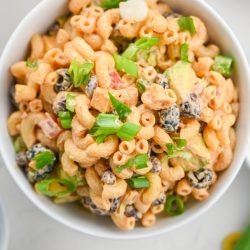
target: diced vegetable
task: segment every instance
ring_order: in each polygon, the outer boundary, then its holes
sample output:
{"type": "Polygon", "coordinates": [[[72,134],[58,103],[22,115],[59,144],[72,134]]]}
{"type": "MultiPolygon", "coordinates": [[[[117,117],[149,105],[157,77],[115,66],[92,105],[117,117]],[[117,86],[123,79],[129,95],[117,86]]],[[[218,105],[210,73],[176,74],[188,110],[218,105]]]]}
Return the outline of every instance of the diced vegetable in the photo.
{"type": "Polygon", "coordinates": [[[14,148],[17,154],[18,153],[26,150],[26,146],[24,142],[23,141],[21,136],[19,136],[15,139],[14,144],[14,148]]]}
{"type": "Polygon", "coordinates": [[[136,83],[136,86],[140,94],[143,94],[146,90],[146,88],[152,84],[152,83],[146,80],[142,79],[138,79],[136,83]]]}
{"type": "Polygon", "coordinates": [[[68,111],[74,112],[75,111],[74,104],[75,97],[69,94],[67,94],[66,99],[66,106],[67,110],[70,110],[68,111]]]}
{"type": "Polygon", "coordinates": [[[70,129],[71,127],[72,120],[71,113],[68,111],[62,111],[58,113],[58,115],[62,128],[66,129],[70,129]]]}
{"type": "Polygon", "coordinates": [[[125,122],[117,132],[117,135],[120,139],[128,141],[132,140],[139,132],[140,131],[142,127],[141,126],[130,122],[126,122],[126,124],[125,122]]]}
{"type": "Polygon", "coordinates": [[[164,209],[167,214],[171,216],[176,216],[182,214],[185,210],[185,206],[183,201],[179,196],[171,195],[169,196],[168,196],[165,204],[164,209]]]}
{"type": "Polygon", "coordinates": [[[37,169],[41,169],[47,165],[53,165],[56,159],[56,158],[53,152],[49,150],[42,152],[36,155],[32,160],[34,160],[36,163],[36,167],[37,169]]]}
{"type": "Polygon", "coordinates": [[[138,67],[136,63],[131,60],[130,60],[125,57],[121,56],[117,54],[114,54],[114,57],[116,65],[116,69],[120,71],[122,71],[137,78],[139,73],[138,72],[138,67]]]}
{"type": "Polygon", "coordinates": [[[71,182],[65,179],[53,178],[55,179],[46,179],[36,183],[35,185],[35,189],[39,192],[47,196],[52,197],[64,197],[72,193],[76,190],[76,186],[71,182]]]}
{"type": "Polygon", "coordinates": [[[232,73],[233,62],[233,58],[229,56],[221,55],[217,55],[215,59],[214,65],[212,67],[213,70],[218,72],[224,76],[226,77],[230,77],[232,73]]]}
{"type": "Polygon", "coordinates": [[[101,2],[100,5],[101,7],[105,9],[118,8],[120,3],[120,2],[124,2],[128,0],[105,0],[101,2]]]}
{"type": "Polygon", "coordinates": [[[177,21],[179,26],[182,31],[188,31],[192,34],[195,34],[196,32],[196,28],[194,24],[194,22],[192,18],[193,17],[182,17],[177,20],[179,21],[177,21]]]}
{"type": "Polygon", "coordinates": [[[38,125],[39,125],[46,137],[49,137],[47,138],[52,139],[56,137],[62,130],[55,119],[55,117],[48,113],[46,113],[46,118],[40,121],[38,125]]]}
{"type": "Polygon", "coordinates": [[[96,121],[93,127],[91,128],[90,133],[93,136],[97,137],[96,140],[97,143],[102,143],[105,139],[108,136],[117,133],[122,124],[117,115],[109,114],[100,114],[96,117],[96,121]]]}
{"type": "Polygon", "coordinates": [[[28,59],[26,62],[26,66],[33,69],[37,69],[38,67],[38,61],[36,60],[32,62],[32,61],[28,59]]]}
{"type": "Polygon", "coordinates": [[[145,176],[140,176],[138,177],[134,177],[127,180],[129,186],[133,188],[138,188],[138,189],[142,188],[146,188],[150,187],[150,184],[148,180],[145,176]]]}
{"type": "Polygon", "coordinates": [[[131,109],[127,106],[118,100],[109,92],[109,97],[113,107],[116,111],[119,116],[120,119],[122,120],[126,119],[129,114],[131,113],[131,109]]]}
{"type": "Polygon", "coordinates": [[[181,60],[185,62],[189,62],[188,52],[189,50],[189,45],[185,43],[181,45],[180,52],[180,56],[181,60]]]}
{"type": "Polygon", "coordinates": [[[90,74],[95,64],[88,62],[81,65],[78,64],[77,61],[73,60],[68,71],[68,73],[70,77],[71,82],[73,83],[74,87],[78,87],[82,84],[87,84],[90,79],[90,74]]]}

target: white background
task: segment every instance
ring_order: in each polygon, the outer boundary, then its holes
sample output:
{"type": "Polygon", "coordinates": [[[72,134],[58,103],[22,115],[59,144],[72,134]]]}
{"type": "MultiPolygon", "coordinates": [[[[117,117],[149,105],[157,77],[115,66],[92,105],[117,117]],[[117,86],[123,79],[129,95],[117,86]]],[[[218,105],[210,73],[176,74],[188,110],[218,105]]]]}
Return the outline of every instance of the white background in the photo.
{"type": "MultiPolygon", "coordinates": [[[[121,241],[115,240],[106,240],[92,237],[79,233],[67,228],[48,217],[38,210],[20,191],[10,177],[0,159],[0,196],[3,201],[8,213],[11,231],[11,235],[9,249],[14,250],[64,250],[68,249],[77,250],[83,249],[88,250],[141,249],[148,250],[153,248],[155,250],[163,249],[180,250],[184,249],[191,250],[217,250],[221,249],[221,243],[224,236],[228,233],[233,231],[242,229],[250,223],[250,173],[244,165],[238,177],[222,199],[211,209],[200,217],[195,221],[173,232],[152,238],[140,240],[121,241]]],[[[250,20],[250,1],[246,0],[207,0],[226,20],[239,38],[245,51],[250,59],[250,36],[249,32],[250,20]]],[[[0,53],[15,27],[25,14],[41,0],[0,0],[1,4],[0,11],[0,53]]]]}

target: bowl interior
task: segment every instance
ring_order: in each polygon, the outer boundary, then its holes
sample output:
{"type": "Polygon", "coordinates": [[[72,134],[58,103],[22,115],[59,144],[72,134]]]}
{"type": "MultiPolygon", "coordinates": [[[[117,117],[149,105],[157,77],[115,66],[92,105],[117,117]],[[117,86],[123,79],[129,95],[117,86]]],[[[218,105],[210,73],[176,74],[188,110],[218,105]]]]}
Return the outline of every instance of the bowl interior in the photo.
{"type": "Polygon", "coordinates": [[[237,144],[233,161],[231,167],[221,175],[216,185],[212,188],[210,199],[206,202],[190,204],[186,212],[182,215],[178,217],[168,218],[163,216],[158,219],[157,224],[153,227],[148,229],[137,227],[133,232],[122,232],[118,230],[108,218],[101,218],[95,216],[75,205],[57,205],[52,203],[49,199],[40,196],[35,193],[23,174],[16,166],[15,159],[15,154],[13,149],[11,140],[8,134],[6,126],[6,120],[10,111],[9,94],[9,87],[13,80],[9,73],[9,67],[18,60],[22,60],[26,54],[29,41],[32,35],[37,32],[44,33],[53,22],[55,18],[65,12],[67,0],[60,0],[54,1],[48,0],[44,0],[24,19],[9,41],[2,56],[0,67],[0,85],[1,89],[0,96],[1,101],[0,110],[0,128],[1,132],[0,139],[0,149],[6,165],[12,176],[23,191],[40,209],[57,220],[64,224],[82,232],[97,236],[112,238],[139,238],[153,235],[171,230],[193,219],[203,212],[209,207],[226,191],[238,172],[243,161],[246,150],[246,139],[249,133],[248,125],[250,117],[247,113],[247,107],[249,103],[247,96],[249,92],[249,78],[247,70],[247,63],[237,42],[228,28],[220,18],[207,4],[197,0],[165,0],[174,10],[189,15],[195,15],[202,18],[205,22],[208,29],[211,41],[217,44],[223,49],[223,53],[233,55],[236,60],[234,80],[239,85],[240,94],[241,110],[237,125],[237,144]]]}

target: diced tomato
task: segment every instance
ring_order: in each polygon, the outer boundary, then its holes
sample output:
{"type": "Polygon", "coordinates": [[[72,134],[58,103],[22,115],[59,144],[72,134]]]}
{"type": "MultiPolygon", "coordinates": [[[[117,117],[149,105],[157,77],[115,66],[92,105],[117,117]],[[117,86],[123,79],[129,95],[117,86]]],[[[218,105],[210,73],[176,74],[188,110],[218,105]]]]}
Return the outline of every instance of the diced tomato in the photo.
{"type": "Polygon", "coordinates": [[[47,138],[52,139],[56,137],[62,130],[61,128],[56,121],[57,120],[48,113],[46,113],[46,119],[40,121],[38,125],[39,125],[46,137],[49,137],[47,138]]]}
{"type": "Polygon", "coordinates": [[[120,89],[122,88],[122,84],[123,84],[121,79],[117,71],[112,69],[112,70],[109,71],[109,74],[111,78],[111,88],[116,89],[120,89]]]}

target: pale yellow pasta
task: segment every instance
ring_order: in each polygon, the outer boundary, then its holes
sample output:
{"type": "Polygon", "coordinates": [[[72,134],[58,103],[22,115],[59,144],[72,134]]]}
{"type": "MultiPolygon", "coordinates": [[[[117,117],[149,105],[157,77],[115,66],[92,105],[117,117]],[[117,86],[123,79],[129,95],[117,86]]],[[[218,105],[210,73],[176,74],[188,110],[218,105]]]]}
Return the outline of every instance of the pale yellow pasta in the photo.
{"type": "Polygon", "coordinates": [[[229,133],[230,145],[232,149],[233,151],[236,145],[237,140],[236,137],[236,133],[235,129],[231,127],[229,130],[229,133]]]}
{"type": "Polygon", "coordinates": [[[31,113],[27,114],[27,116],[23,118],[21,124],[20,129],[20,133],[24,142],[27,147],[31,147],[36,141],[35,129],[38,124],[40,121],[45,119],[45,114],[41,112],[36,112],[38,113],[31,113]]]}
{"type": "Polygon", "coordinates": [[[151,207],[150,211],[154,214],[158,214],[162,212],[164,209],[164,204],[159,204],[161,205],[156,205],[151,207]]]}
{"type": "Polygon", "coordinates": [[[232,160],[233,156],[233,152],[231,147],[230,144],[225,146],[224,147],[222,151],[219,155],[218,157],[218,161],[215,164],[213,168],[215,172],[219,172],[224,170],[229,167],[230,164],[232,160]]]}
{"type": "Polygon", "coordinates": [[[207,107],[203,109],[200,115],[200,120],[207,123],[211,122],[214,116],[214,112],[211,108],[207,107]]]}
{"type": "Polygon", "coordinates": [[[114,69],[115,65],[115,63],[113,57],[109,54],[105,52],[103,52],[98,56],[97,56],[95,68],[96,74],[98,80],[99,86],[103,88],[107,88],[111,86],[111,79],[109,74],[109,70],[114,69]]]}
{"type": "Polygon", "coordinates": [[[137,134],[136,139],[140,140],[141,139],[148,140],[154,137],[154,127],[152,126],[144,126],[146,127],[142,127],[139,133],[137,134]]]}
{"type": "Polygon", "coordinates": [[[74,61],[74,60],[78,62],[79,64],[83,64],[85,61],[85,59],[79,54],[81,53],[78,53],[76,49],[73,47],[72,42],[69,42],[64,45],[64,54],[66,55],[70,62],[74,61]]]}
{"type": "Polygon", "coordinates": [[[7,121],[8,131],[11,136],[15,136],[19,134],[20,132],[20,127],[22,120],[22,113],[20,111],[16,111],[12,113],[9,117],[7,121]]]}
{"type": "Polygon", "coordinates": [[[149,145],[147,140],[145,139],[141,139],[137,141],[135,145],[135,149],[138,155],[139,154],[145,154],[147,153],[149,149],[149,145]]]}
{"type": "Polygon", "coordinates": [[[63,29],[59,29],[58,33],[57,31],[56,39],[56,43],[60,45],[60,46],[64,46],[64,44],[68,42],[70,40],[70,36],[67,31],[63,29]]]}
{"type": "Polygon", "coordinates": [[[80,95],[75,98],[75,109],[76,115],[79,121],[85,128],[90,129],[93,125],[95,121],[95,117],[91,114],[89,110],[90,106],[90,100],[84,95],[80,95]]]}
{"type": "Polygon", "coordinates": [[[162,189],[161,179],[159,175],[154,173],[147,173],[146,176],[149,181],[150,185],[150,187],[144,191],[141,198],[142,202],[146,204],[150,204],[159,197],[159,195],[162,189]]]}
{"type": "Polygon", "coordinates": [[[26,63],[25,61],[21,61],[19,62],[18,62],[12,65],[10,69],[11,74],[16,78],[22,81],[26,81],[29,75],[34,69],[27,67],[26,63]]]}
{"type": "Polygon", "coordinates": [[[178,182],[176,186],[176,190],[175,188],[177,194],[181,196],[187,196],[191,194],[193,190],[193,189],[188,180],[184,178],[185,179],[183,179],[179,181],[178,182]]]}
{"type": "Polygon", "coordinates": [[[61,157],[61,162],[63,170],[70,176],[72,176],[76,175],[77,171],[78,171],[78,167],[76,163],[68,157],[66,153],[64,152],[61,157]]]}
{"type": "Polygon", "coordinates": [[[207,125],[204,129],[203,133],[203,137],[206,144],[209,149],[214,150],[218,150],[220,143],[217,137],[216,133],[217,132],[208,126],[207,125]]]}
{"type": "Polygon", "coordinates": [[[175,61],[179,59],[180,57],[180,45],[172,44],[168,46],[168,49],[167,54],[169,58],[171,61],[175,61]]]}
{"type": "Polygon", "coordinates": [[[144,213],[141,221],[143,226],[145,227],[149,227],[155,224],[156,222],[156,217],[153,212],[148,211],[147,213],[146,211],[145,215],[144,213]]]}
{"type": "Polygon", "coordinates": [[[138,37],[138,35],[140,31],[142,24],[143,23],[137,22],[133,22],[135,21],[121,19],[118,24],[119,30],[122,36],[129,38],[133,38],[138,37]]]}
{"type": "Polygon", "coordinates": [[[56,152],[58,151],[58,148],[56,144],[56,140],[55,139],[51,139],[46,136],[41,129],[37,128],[35,132],[35,134],[37,141],[38,141],[44,145],[50,148],[56,152]]]}
{"type": "Polygon", "coordinates": [[[134,139],[130,141],[122,141],[119,145],[119,151],[124,154],[129,155],[133,153],[135,149],[135,141],[134,139]]]}
{"type": "Polygon", "coordinates": [[[31,39],[31,49],[30,60],[34,60],[37,59],[42,58],[45,52],[45,47],[43,39],[41,35],[39,34],[34,34],[31,39]]]}
{"type": "Polygon", "coordinates": [[[215,130],[219,130],[221,129],[223,124],[223,120],[221,116],[219,115],[215,115],[212,120],[208,123],[208,126],[215,130]]]}
{"type": "Polygon", "coordinates": [[[142,37],[153,37],[154,35],[154,34],[153,30],[148,27],[147,25],[143,25],[140,30],[139,32],[139,36],[142,37]]]}
{"type": "Polygon", "coordinates": [[[193,65],[193,69],[194,69],[197,76],[200,77],[204,77],[210,70],[214,62],[214,60],[209,57],[199,57],[197,62],[194,62],[193,65]]]}
{"type": "Polygon", "coordinates": [[[64,144],[66,140],[71,138],[72,136],[70,131],[68,130],[66,130],[61,133],[59,135],[56,140],[56,146],[59,150],[60,151],[64,151],[64,144]]]}
{"type": "Polygon", "coordinates": [[[44,43],[45,51],[46,52],[51,49],[54,48],[58,47],[57,42],[56,44],[56,39],[55,37],[47,36],[43,36],[42,38],[44,43]]]}
{"type": "MultiPolygon", "coordinates": [[[[156,8],[158,12],[162,15],[167,14],[165,13],[170,13],[171,11],[170,7],[168,5],[164,3],[159,2],[159,3],[156,4],[156,8]]],[[[149,2],[148,0],[147,2],[149,2]]]]}
{"type": "Polygon", "coordinates": [[[27,113],[31,111],[29,106],[30,105],[28,104],[32,102],[21,102],[19,104],[19,110],[23,113],[27,113]]]}
{"type": "Polygon", "coordinates": [[[99,176],[93,167],[89,167],[91,168],[87,168],[85,174],[85,178],[87,183],[90,188],[90,190],[92,190],[97,194],[101,195],[103,190],[103,184],[99,176]]]}
{"type": "Polygon", "coordinates": [[[195,51],[194,52],[196,57],[211,57],[212,59],[216,57],[219,53],[220,51],[218,47],[218,46],[212,44],[207,46],[202,46],[195,48],[195,51]]]}
{"type": "Polygon", "coordinates": [[[29,110],[32,112],[39,112],[43,110],[43,105],[41,100],[39,99],[36,99],[32,100],[30,103],[29,101],[28,107],[29,105],[29,110]]]}
{"type": "Polygon", "coordinates": [[[164,33],[166,30],[168,26],[165,18],[158,12],[154,10],[149,10],[149,16],[147,22],[147,26],[155,32],[158,33],[164,33]]]}
{"type": "Polygon", "coordinates": [[[122,82],[123,82],[123,86],[126,87],[133,85],[135,83],[136,79],[132,76],[128,74],[124,74],[121,78],[122,82]]]}
{"type": "Polygon", "coordinates": [[[151,147],[151,149],[154,153],[159,154],[163,153],[164,151],[161,147],[161,146],[154,142],[152,142],[151,147]]]}
{"type": "Polygon", "coordinates": [[[96,29],[98,34],[105,40],[109,38],[113,30],[112,25],[118,23],[120,19],[120,13],[119,9],[111,9],[106,11],[99,17],[99,18],[97,22],[97,27],[96,29]]]}
{"type": "Polygon", "coordinates": [[[17,84],[15,86],[15,101],[18,103],[22,102],[26,102],[34,100],[36,98],[37,94],[36,88],[29,86],[25,85],[17,84]]]}
{"type": "Polygon", "coordinates": [[[128,158],[129,157],[125,154],[119,151],[117,151],[113,156],[113,164],[117,166],[123,165],[127,162],[128,158]]]}
{"type": "Polygon", "coordinates": [[[141,75],[144,79],[154,82],[157,76],[157,73],[155,69],[153,68],[155,67],[149,66],[145,67],[147,68],[142,68],[141,71],[141,75]]]}
{"type": "Polygon", "coordinates": [[[208,193],[207,189],[193,189],[192,194],[195,199],[199,201],[203,201],[208,199],[209,195],[209,191],[208,193]]]}
{"type": "Polygon", "coordinates": [[[171,138],[168,133],[165,132],[165,130],[156,125],[154,128],[154,135],[153,139],[155,143],[161,146],[162,150],[166,151],[166,143],[173,143],[172,139],[171,138]]]}
{"type": "Polygon", "coordinates": [[[141,122],[143,126],[154,126],[155,124],[155,117],[153,113],[151,112],[144,112],[141,116],[141,122]]]}
{"type": "Polygon", "coordinates": [[[65,55],[61,50],[57,48],[54,48],[46,52],[46,54],[44,56],[45,61],[47,62],[55,68],[60,67],[65,67],[69,65],[69,61],[67,57],[65,55]]]}
{"type": "Polygon", "coordinates": [[[166,164],[164,164],[164,166],[161,171],[160,174],[161,179],[165,182],[175,182],[181,180],[185,175],[185,173],[182,167],[180,166],[170,167],[166,164]]]}
{"type": "Polygon", "coordinates": [[[101,49],[103,51],[108,53],[113,54],[117,52],[117,48],[114,43],[110,40],[109,39],[107,40],[102,44],[101,49]]]}
{"type": "Polygon", "coordinates": [[[111,207],[110,201],[108,199],[104,199],[100,194],[95,192],[95,191],[90,188],[89,192],[90,196],[91,199],[96,206],[101,209],[109,211],[110,209],[110,205],[111,207]]]}
{"type": "Polygon", "coordinates": [[[143,103],[148,107],[153,110],[159,110],[164,109],[170,106],[174,103],[176,102],[177,98],[174,92],[175,91],[173,91],[169,89],[165,89],[161,86],[157,84],[152,84],[152,85],[147,88],[147,89],[143,94],[141,98],[143,103]]]}
{"type": "Polygon", "coordinates": [[[70,11],[75,14],[79,13],[86,5],[91,3],[91,0],[70,0],[68,6],[70,11]]]}
{"type": "Polygon", "coordinates": [[[93,17],[85,17],[81,15],[76,15],[72,17],[70,21],[71,25],[79,31],[84,33],[86,34],[90,34],[94,32],[96,27],[96,19],[93,17]]]}
{"type": "Polygon", "coordinates": [[[115,184],[111,185],[105,184],[103,185],[102,198],[106,200],[107,199],[115,199],[121,197],[126,193],[127,187],[127,182],[122,179],[117,179],[115,184]]]}
{"type": "Polygon", "coordinates": [[[101,176],[103,173],[109,169],[109,166],[107,165],[103,159],[99,160],[94,166],[94,167],[99,176],[101,176]]]}
{"type": "Polygon", "coordinates": [[[103,43],[103,41],[101,37],[97,34],[95,33],[91,33],[93,34],[84,34],[84,36],[83,37],[86,42],[91,46],[93,50],[99,50],[101,47],[103,43]]]}

